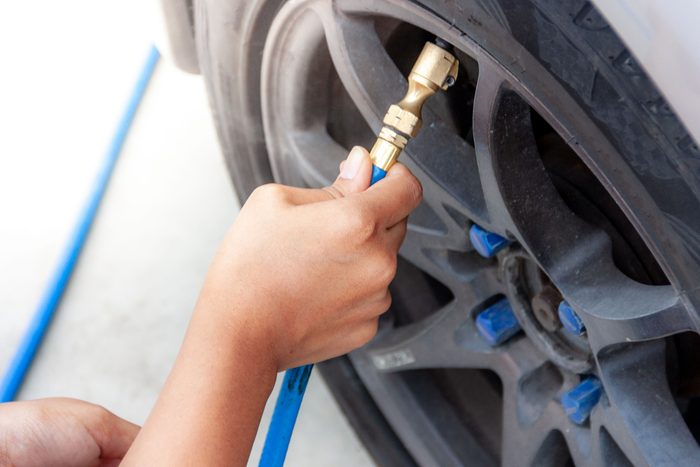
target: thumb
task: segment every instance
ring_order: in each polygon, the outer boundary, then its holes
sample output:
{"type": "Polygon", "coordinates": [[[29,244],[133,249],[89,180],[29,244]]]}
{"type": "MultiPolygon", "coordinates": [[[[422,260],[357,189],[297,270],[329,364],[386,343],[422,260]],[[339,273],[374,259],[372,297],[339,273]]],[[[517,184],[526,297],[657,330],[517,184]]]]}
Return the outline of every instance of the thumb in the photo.
{"type": "Polygon", "coordinates": [[[366,190],[370,184],[372,165],[369,153],[363,147],[355,146],[350,152],[346,160],[342,162],[339,176],[333,184],[331,188],[344,197],[354,193],[358,193],[366,190]]]}
{"type": "Polygon", "coordinates": [[[318,189],[303,189],[299,188],[285,187],[287,196],[292,199],[294,204],[304,204],[329,200],[329,196],[333,199],[343,198],[355,193],[359,193],[365,191],[370,185],[372,169],[372,164],[368,151],[362,147],[354,146],[348,156],[340,165],[340,174],[332,185],[318,189]]]}

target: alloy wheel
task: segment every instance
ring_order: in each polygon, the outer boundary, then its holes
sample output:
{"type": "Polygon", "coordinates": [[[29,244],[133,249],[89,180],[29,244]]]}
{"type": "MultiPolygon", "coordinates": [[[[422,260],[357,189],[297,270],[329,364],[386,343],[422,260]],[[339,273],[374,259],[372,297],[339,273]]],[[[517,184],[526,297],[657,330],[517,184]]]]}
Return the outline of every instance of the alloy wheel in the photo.
{"type": "Polygon", "coordinates": [[[335,1],[294,1],[279,10],[265,47],[261,93],[267,147],[277,181],[314,187],[331,183],[350,145],[371,145],[386,108],[401,98],[406,85],[405,77],[424,40],[435,34],[454,44],[462,67],[455,88],[427,103],[422,133],[406,147],[402,160],[424,184],[424,202],[412,216],[393,293],[395,304],[382,321],[378,338],[350,356],[357,372],[405,446],[420,465],[574,465],[690,465],[700,454],[693,432],[694,411],[683,405],[683,392],[692,379],[683,351],[697,348],[697,314],[690,300],[682,294],[684,278],[674,274],[672,250],[668,248],[664,226],[655,220],[651,196],[619,158],[614,146],[543,66],[506,39],[487,50],[456,30],[449,22],[411,2],[335,1]],[[476,316],[506,297],[523,330],[499,346],[490,346],[477,329],[476,316]],[[591,376],[602,383],[602,396],[583,423],[573,422],[562,406],[561,397],[591,376]],[[492,258],[480,257],[468,239],[473,224],[510,240],[508,246],[492,258]],[[574,335],[541,312],[542,299],[551,308],[566,300],[585,324],[585,335],[574,335]]]}

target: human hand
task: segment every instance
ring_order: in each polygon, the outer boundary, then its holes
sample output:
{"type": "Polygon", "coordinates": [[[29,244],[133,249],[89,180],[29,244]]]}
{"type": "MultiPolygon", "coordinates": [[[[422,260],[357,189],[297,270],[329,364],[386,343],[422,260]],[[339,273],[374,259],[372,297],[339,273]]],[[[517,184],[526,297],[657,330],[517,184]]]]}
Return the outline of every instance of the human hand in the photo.
{"type": "Polygon", "coordinates": [[[277,371],[338,356],[365,344],[376,334],[379,315],[387,310],[391,301],[388,286],[396,272],[397,252],[405,236],[407,215],[421,202],[422,188],[417,179],[402,164],[396,164],[382,181],[370,187],[371,161],[366,150],[356,147],[341,165],[341,174],[332,186],[321,189],[303,189],[271,184],[256,189],[243,207],[236,221],[227,234],[207,276],[198,307],[223,319],[237,334],[237,339],[256,344],[261,354],[269,357],[277,371]]]}
{"type": "Polygon", "coordinates": [[[0,465],[23,467],[38,466],[117,466],[127,451],[139,430],[138,426],[120,418],[100,406],[79,400],[64,398],[53,398],[30,401],[13,402],[0,404],[0,465]]]}

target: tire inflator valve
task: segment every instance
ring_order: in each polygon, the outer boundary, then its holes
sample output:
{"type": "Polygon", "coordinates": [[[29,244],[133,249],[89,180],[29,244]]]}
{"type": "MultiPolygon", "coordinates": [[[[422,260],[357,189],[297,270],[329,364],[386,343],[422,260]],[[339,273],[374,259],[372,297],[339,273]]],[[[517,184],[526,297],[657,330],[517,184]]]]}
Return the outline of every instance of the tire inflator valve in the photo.
{"type": "Polygon", "coordinates": [[[456,82],[459,63],[455,56],[446,49],[450,46],[443,41],[437,40],[442,46],[427,42],[423,48],[408,77],[408,90],[401,101],[390,106],[383,119],[383,126],[378,135],[377,139],[370,152],[373,167],[371,184],[381,180],[396,161],[409,139],[415,137],[421,128],[421,113],[423,105],[428,98],[440,90],[445,90],[456,82]]]}
{"type": "MultiPolygon", "coordinates": [[[[452,49],[448,44],[437,37],[436,44],[427,42],[421,52],[408,77],[408,89],[401,102],[390,106],[383,120],[383,126],[370,152],[371,159],[373,163],[371,185],[383,179],[410,139],[416,136],[421,126],[421,110],[426,99],[440,90],[445,90],[456,82],[459,62],[447,49],[452,49]]],[[[264,467],[281,467],[284,461],[295,422],[313,365],[310,364],[287,370],[281,387],[265,442],[259,466],[264,467]]]]}

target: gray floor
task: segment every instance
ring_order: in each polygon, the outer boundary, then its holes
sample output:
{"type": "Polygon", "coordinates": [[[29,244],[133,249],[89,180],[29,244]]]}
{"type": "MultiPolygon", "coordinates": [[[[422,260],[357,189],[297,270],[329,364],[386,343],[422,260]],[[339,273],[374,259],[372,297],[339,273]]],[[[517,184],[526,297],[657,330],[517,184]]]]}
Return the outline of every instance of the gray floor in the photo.
{"type": "MultiPolygon", "coordinates": [[[[143,423],[175,357],[207,266],[224,231],[235,218],[238,208],[221,159],[200,77],[186,75],[161,61],[137,118],[105,199],[62,306],[19,397],[25,399],[62,395],[92,400],[137,423],[143,423]]],[[[80,94],[78,88],[71,97],[78,110],[66,111],[56,125],[70,128],[71,112],[97,129],[73,148],[82,155],[71,155],[69,137],[48,142],[34,120],[31,131],[37,141],[28,141],[21,149],[28,151],[20,162],[8,158],[5,146],[0,164],[0,196],[5,217],[0,232],[0,281],[0,369],[4,369],[36,303],[80,208],[118,112],[117,102],[123,101],[141,57],[121,60],[131,70],[109,75],[118,90],[108,96],[101,92],[80,94]],[[81,115],[80,105],[93,106],[93,115],[81,115]],[[51,157],[58,154],[65,158],[51,170],[51,157]],[[106,96],[99,107],[100,96],[106,96]]],[[[288,457],[288,466],[348,466],[373,465],[348,425],[318,374],[312,378],[288,457]]],[[[257,460],[261,444],[258,438],[251,459],[257,460]]],[[[21,122],[14,122],[19,132],[24,130],[21,122]]],[[[7,107],[0,119],[9,117],[7,107]]]]}

